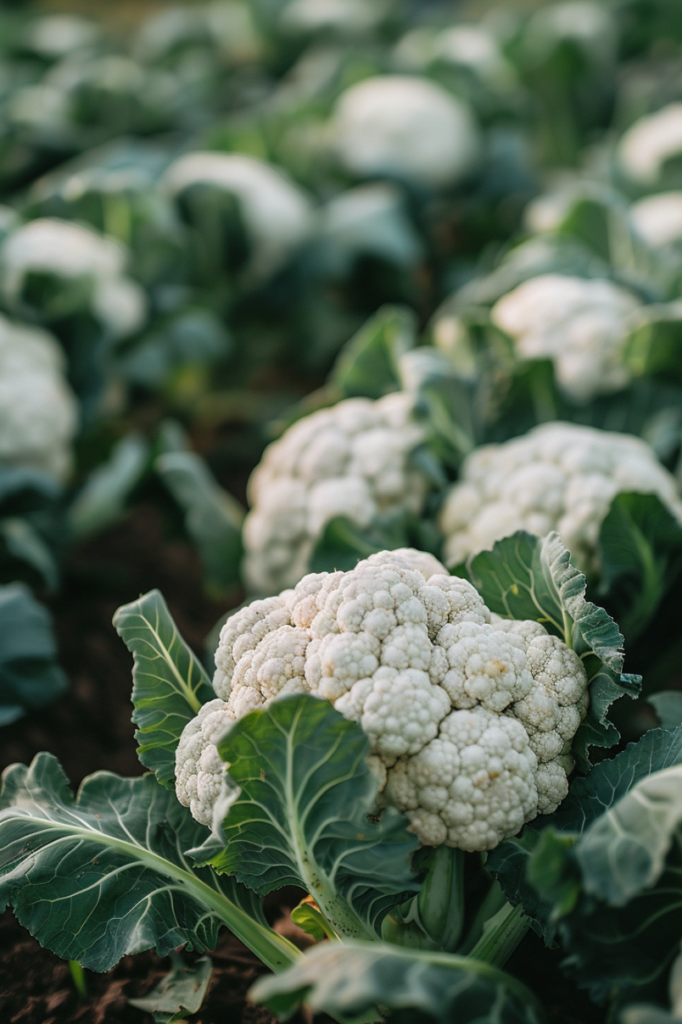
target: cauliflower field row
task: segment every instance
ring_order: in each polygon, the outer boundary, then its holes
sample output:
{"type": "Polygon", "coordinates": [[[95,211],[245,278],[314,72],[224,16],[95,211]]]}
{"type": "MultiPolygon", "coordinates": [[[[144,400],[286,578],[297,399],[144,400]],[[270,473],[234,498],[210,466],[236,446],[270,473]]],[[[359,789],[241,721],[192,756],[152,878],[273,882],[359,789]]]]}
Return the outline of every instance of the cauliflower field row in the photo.
{"type": "Polygon", "coordinates": [[[682,1018],[682,634],[682,17],[677,0],[575,0],[495,5],[409,0],[215,0],[71,14],[62,3],[6,4],[0,12],[0,729],[3,739],[0,844],[0,1009],[26,1024],[278,1020],[460,1024],[674,1024],[682,1018]],[[58,982],[24,980],[25,932],[5,949],[9,910],[49,954],[30,947],[58,982]],[[78,747],[83,734],[81,786],[75,794],[54,751],[78,747]],[[134,734],[139,763],[131,776],[97,769],[127,765],[134,734]],[[96,715],[87,710],[84,664],[94,679],[96,715]]]}

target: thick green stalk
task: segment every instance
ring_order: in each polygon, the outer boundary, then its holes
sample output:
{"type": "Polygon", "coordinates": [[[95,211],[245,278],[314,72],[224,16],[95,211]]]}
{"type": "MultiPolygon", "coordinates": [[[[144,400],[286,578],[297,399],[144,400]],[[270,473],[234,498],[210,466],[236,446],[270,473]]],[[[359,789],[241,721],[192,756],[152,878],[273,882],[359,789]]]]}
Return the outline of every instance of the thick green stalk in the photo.
{"type": "Polygon", "coordinates": [[[530,923],[527,917],[523,913],[521,906],[512,907],[508,902],[497,913],[484,924],[483,933],[471,950],[469,955],[473,958],[498,967],[503,967],[506,962],[528,930],[530,923]]]}
{"type": "Polygon", "coordinates": [[[382,927],[382,936],[385,941],[411,948],[452,952],[457,950],[463,926],[465,905],[464,896],[464,876],[465,854],[460,850],[442,846],[430,850],[427,856],[428,872],[420,892],[408,902],[394,909],[384,920],[382,927]]]}

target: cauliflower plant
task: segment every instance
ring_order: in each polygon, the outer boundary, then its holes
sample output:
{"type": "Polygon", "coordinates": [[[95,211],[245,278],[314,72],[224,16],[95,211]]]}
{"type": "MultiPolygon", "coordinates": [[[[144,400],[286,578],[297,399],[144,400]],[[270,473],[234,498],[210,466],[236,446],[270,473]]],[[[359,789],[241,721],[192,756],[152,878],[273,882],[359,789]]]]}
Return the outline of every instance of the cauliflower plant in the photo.
{"type": "Polygon", "coordinates": [[[669,191],[645,197],[632,205],[630,213],[635,229],[650,247],[657,248],[680,242],[682,238],[682,191],[669,191]]]}
{"type": "Polygon", "coordinates": [[[622,357],[628,331],[634,316],[642,305],[631,292],[606,280],[590,280],[558,274],[543,274],[526,281],[498,300],[491,312],[493,322],[513,338],[517,354],[524,359],[550,358],[554,364],[557,381],[568,396],[577,401],[587,401],[599,394],[615,391],[627,385],[630,375],[622,357]]]}
{"type": "Polygon", "coordinates": [[[358,176],[397,175],[432,188],[441,188],[455,185],[472,170],[478,158],[480,145],[479,132],[468,106],[435,83],[415,76],[387,75],[370,78],[352,86],[343,93],[337,104],[333,119],[334,144],[340,161],[349,172],[358,176]]]}
{"type": "Polygon", "coordinates": [[[405,812],[422,843],[479,851],[492,848],[538,814],[553,812],[567,793],[571,743],[588,706],[587,677],[579,656],[535,621],[507,621],[490,612],[472,584],[451,575],[433,556],[407,548],[373,555],[349,572],[309,574],[293,589],[242,608],[225,623],[220,635],[213,686],[217,694],[184,729],[176,753],[176,793],[198,821],[211,826],[225,768],[217,754],[215,743],[229,724],[283,694],[308,693],[329,700],[347,719],[358,722],[371,741],[371,764],[381,782],[382,801],[405,812]]]}
{"type": "Polygon", "coordinates": [[[59,480],[65,479],[71,464],[71,444],[77,427],[77,404],[64,376],[64,359],[60,345],[51,335],[39,329],[15,323],[0,314],[0,462],[15,465],[27,465],[43,471],[59,480]]]}
{"type": "Polygon", "coordinates": [[[589,574],[597,569],[597,546],[600,527],[616,494],[628,491],[656,494],[674,515],[682,522],[682,506],[673,476],[658,462],[652,449],[641,438],[562,422],[552,422],[538,426],[525,435],[502,443],[479,447],[463,461],[458,482],[452,486],[441,510],[439,524],[445,536],[445,561],[452,566],[460,563],[472,554],[490,548],[495,541],[520,529],[542,536],[556,529],[577,566],[589,574]]]}
{"type": "Polygon", "coordinates": [[[88,227],[56,218],[38,218],[18,228],[7,236],[0,250],[0,279],[3,292],[12,306],[21,308],[26,301],[23,291],[27,275],[33,273],[52,275],[66,283],[82,280],[91,282],[90,310],[112,337],[117,338],[130,334],[142,326],[146,317],[146,301],[143,290],[125,274],[126,253],[124,247],[114,239],[105,237],[88,227]]]}
{"type": "Polygon", "coordinates": [[[175,199],[189,188],[198,184],[210,184],[236,197],[252,248],[249,270],[254,277],[261,278],[279,269],[290,253],[310,232],[312,224],[312,207],[307,195],[287,178],[284,173],[261,161],[241,153],[201,152],[188,153],[172,163],[165,176],[165,187],[175,199]]]}
{"type": "Polygon", "coordinates": [[[412,401],[407,394],[395,393],[374,402],[365,398],[351,398],[299,420],[269,447],[249,480],[248,495],[252,507],[244,523],[243,535],[245,548],[244,574],[248,587],[256,593],[271,593],[295,584],[308,570],[309,557],[326,524],[336,516],[345,516],[364,529],[381,514],[403,510],[417,515],[421,511],[429,484],[421,472],[410,464],[410,453],[424,438],[423,429],[411,420],[412,401]]]}
{"type": "Polygon", "coordinates": [[[621,166],[628,177],[640,185],[649,187],[658,185],[664,176],[666,162],[682,155],[682,103],[676,102],[668,105],[654,113],[640,118],[621,137],[618,147],[618,156],[621,166]]]}

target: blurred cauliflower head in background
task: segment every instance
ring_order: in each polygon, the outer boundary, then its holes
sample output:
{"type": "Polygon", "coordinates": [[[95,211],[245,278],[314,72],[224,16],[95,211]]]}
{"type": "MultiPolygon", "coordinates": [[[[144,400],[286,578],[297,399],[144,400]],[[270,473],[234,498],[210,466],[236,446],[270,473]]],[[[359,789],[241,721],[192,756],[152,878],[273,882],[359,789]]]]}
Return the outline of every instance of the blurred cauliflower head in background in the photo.
{"type": "Polygon", "coordinates": [[[682,191],[669,191],[648,196],[631,205],[630,215],[636,231],[651,248],[664,247],[682,240],[682,191]]]}
{"type": "Polygon", "coordinates": [[[7,236],[0,249],[0,286],[9,305],[17,310],[48,320],[87,309],[101,324],[106,333],[115,338],[131,334],[142,326],[146,318],[146,301],[143,289],[124,274],[127,253],[121,244],[82,225],[55,218],[39,218],[19,227],[7,236]],[[43,292],[46,277],[51,280],[48,292],[43,292]],[[42,283],[36,289],[31,283],[37,276],[42,283]],[[51,307],[49,311],[44,301],[48,293],[51,307]]]}
{"type": "Polygon", "coordinates": [[[389,175],[410,180],[422,186],[439,189],[456,185],[473,170],[480,153],[480,134],[469,107],[437,84],[415,76],[387,75],[367,79],[347,89],[339,98],[332,121],[333,144],[339,160],[346,170],[357,176],[389,175]]]}
{"type": "Polygon", "coordinates": [[[412,400],[405,394],[396,393],[375,401],[363,398],[348,399],[298,421],[269,446],[249,482],[248,494],[252,508],[244,523],[245,562],[243,571],[249,588],[255,593],[270,593],[295,584],[308,570],[310,556],[328,521],[338,516],[345,516],[364,529],[382,514],[404,511],[419,515],[430,484],[410,460],[410,454],[424,439],[423,429],[411,419],[412,400]]]}
{"type": "Polygon", "coordinates": [[[445,560],[450,566],[460,564],[473,554],[492,547],[494,542],[521,529],[542,536],[556,529],[576,565],[588,574],[598,571],[597,550],[600,527],[616,494],[629,491],[657,495],[676,518],[682,522],[682,506],[674,478],[658,461],[651,447],[637,437],[563,422],[552,422],[536,427],[527,434],[502,443],[481,446],[463,461],[459,481],[452,486],[441,510],[439,522],[445,538],[445,560]]]}
{"type": "Polygon", "coordinates": [[[207,703],[185,728],[176,753],[176,793],[201,823],[212,825],[224,769],[214,745],[230,723],[283,694],[308,693],[329,700],[346,718],[358,722],[372,743],[370,762],[381,781],[381,800],[404,811],[423,844],[487,851],[539,814],[553,811],[567,793],[571,743],[588,706],[586,673],[577,654],[535,621],[507,621],[491,613],[471,583],[450,575],[433,556],[407,548],[375,554],[348,572],[308,574],[294,589],[242,608],[227,621],[221,632],[213,684],[219,699],[207,703]]]}
{"type": "MultiPolygon", "coordinates": [[[[682,103],[676,102],[668,105],[654,113],[640,118],[623,134],[618,145],[617,154],[623,172],[633,181],[645,188],[663,184],[666,178],[666,165],[682,156],[682,103]]],[[[678,170],[674,175],[679,181],[682,177],[682,171],[678,170]]]]}
{"type": "MultiPolygon", "coordinates": [[[[246,270],[253,278],[262,279],[280,268],[295,247],[307,237],[312,227],[312,205],[307,195],[289,180],[284,173],[266,163],[246,155],[214,152],[194,152],[181,157],[170,166],[165,177],[165,187],[176,201],[182,203],[192,189],[210,186],[234,198],[248,240],[250,251],[246,270]]],[[[185,216],[191,221],[192,209],[186,207],[185,216]]]]}
{"type": "Polygon", "coordinates": [[[558,384],[567,395],[576,401],[587,401],[598,395],[618,390],[628,384],[630,375],[623,359],[623,350],[633,316],[642,305],[631,292],[606,280],[586,279],[558,274],[544,274],[527,280],[497,301],[491,312],[493,322],[513,338],[516,354],[523,359],[549,359],[553,361],[558,384]]]}
{"type": "Polygon", "coordinates": [[[61,481],[68,475],[72,458],[71,445],[77,428],[77,404],[64,376],[64,357],[58,341],[45,331],[13,322],[0,314],[0,463],[34,467],[61,481]]]}

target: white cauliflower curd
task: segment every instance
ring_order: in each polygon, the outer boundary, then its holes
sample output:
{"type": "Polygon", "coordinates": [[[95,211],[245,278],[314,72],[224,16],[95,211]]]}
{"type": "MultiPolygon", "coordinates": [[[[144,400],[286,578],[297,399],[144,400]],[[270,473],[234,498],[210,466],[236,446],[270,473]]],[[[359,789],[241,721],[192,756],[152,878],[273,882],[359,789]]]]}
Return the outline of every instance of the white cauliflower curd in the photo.
{"type": "Polygon", "coordinates": [[[347,719],[358,722],[371,741],[371,763],[381,781],[382,801],[404,811],[423,844],[487,851],[539,814],[553,812],[567,793],[572,739],[588,707],[587,678],[579,656],[535,621],[506,621],[491,613],[473,586],[448,572],[433,556],[407,549],[373,555],[349,572],[309,574],[293,589],[242,608],[227,621],[221,632],[213,684],[218,698],[206,705],[183,732],[176,754],[176,792],[200,822],[220,827],[213,814],[223,768],[216,755],[216,738],[236,719],[284,694],[306,693],[328,699],[347,719]]]}
{"type": "Polygon", "coordinates": [[[278,269],[290,253],[310,232],[312,225],[312,205],[306,194],[289,180],[284,173],[264,162],[243,154],[202,151],[185,154],[171,165],[165,175],[165,186],[170,194],[176,198],[189,188],[198,184],[209,184],[233,195],[238,202],[246,231],[253,249],[249,270],[255,277],[262,277],[278,269]]]}
{"type": "Polygon", "coordinates": [[[636,230],[648,245],[653,248],[663,247],[682,240],[682,191],[669,191],[648,196],[633,204],[630,209],[630,216],[636,230]]]}
{"type": "Polygon", "coordinates": [[[56,218],[38,218],[16,229],[4,241],[0,250],[0,277],[4,293],[13,305],[22,305],[21,293],[28,273],[43,273],[67,280],[90,279],[92,284],[91,309],[112,337],[122,337],[140,328],[146,317],[146,300],[142,288],[125,275],[126,251],[115,239],[104,237],[89,227],[56,218]]]}
{"type": "Polygon", "coordinates": [[[574,563],[587,573],[597,570],[597,546],[600,527],[616,494],[629,491],[656,494],[674,515],[682,522],[682,506],[673,476],[659,463],[652,449],[641,438],[562,422],[552,422],[538,426],[525,435],[502,443],[479,447],[463,461],[459,481],[452,486],[441,509],[439,524],[445,536],[445,561],[450,565],[460,564],[470,555],[492,547],[494,542],[521,529],[542,536],[555,529],[570,552],[574,563]]]}
{"type": "Polygon", "coordinates": [[[640,118],[621,137],[618,147],[618,158],[623,169],[629,178],[643,186],[654,186],[659,184],[664,172],[666,162],[682,155],[682,102],[674,102],[653,113],[640,118]]]}
{"type": "Polygon", "coordinates": [[[43,330],[15,323],[0,314],[0,463],[29,466],[43,471],[60,481],[65,478],[71,466],[71,444],[77,427],[77,404],[64,376],[64,360],[61,348],[56,339],[43,330]]]}
{"type": "Polygon", "coordinates": [[[479,132],[468,106],[435,83],[415,76],[385,75],[367,79],[347,89],[338,100],[333,119],[334,144],[341,163],[352,174],[361,176],[398,175],[432,188],[441,188],[455,185],[471,171],[478,158],[480,145],[479,132]]]}
{"type": "Polygon", "coordinates": [[[244,573],[247,585],[254,593],[271,593],[295,584],[308,570],[309,557],[327,522],[340,515],[366,529],[380,514],[404,510],[417,515],[421,510],[429,486],[423,474],[410,463],[410,452],[424,439],[423,430],[411,419],[412,400],[404,393],[395,393],[374,402],[365,398],[346,399],[332,408],[320,410],[293,424],[280,439],[269,445],[249,481],[248,492],[251,509],[245,520],[243,534],[245,550],[244,573]]]}
{"type": "Polygon", "coordinates": [[[633,316],[642,305],[632,293],[606,280],[590,280],[558,274],[544,274],[526,281],[498,300],[491,312],[493,322],[513,338],[517,354],[524,359],[548,358],[553,360],[557,382],[567,395],[577,401],[587,401],[599,394],[615,391],[627,385],[631,376],[621,357],[633,316]]]}

